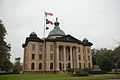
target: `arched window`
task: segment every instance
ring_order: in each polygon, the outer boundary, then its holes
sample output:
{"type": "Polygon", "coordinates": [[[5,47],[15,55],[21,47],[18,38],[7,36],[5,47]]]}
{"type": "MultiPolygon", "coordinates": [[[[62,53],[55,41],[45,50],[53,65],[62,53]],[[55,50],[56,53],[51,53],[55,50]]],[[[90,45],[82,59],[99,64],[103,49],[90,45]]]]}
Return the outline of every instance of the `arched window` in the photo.
{"type": "Polygon", "coordinates": [[[31,70],[34,70],[34,65],[36,64],[32,63],[31,66],[31,70]]]}
{"type": "Polygon", "coordinates": [[[42,68],[42,63],[39,63],[39,70],[43,69],[42,68]]]}
{"type": "Polygon", "coordinates": [[[68,64],[68,68],[71,68],[71,66],[69,62],[68,64]]]}
{"type": "Polygon", "coordinates": [[[62,65],[63,64],[59,63],[59,69],[62,70],[62,65]]]}
{"type": "Polygon", "coordinates": [[[91,68],[90,63],[88,63],[88,68],[91,68]]]}
{"type": "Polygon", "coordinates": [[[85,68],[86,68],[85,63],[83,63],[84,67],[85,68]]]}
{"type": "Polygon", "coordinates": [[[81,63],[79,63],[79,68],[81,68],[81,63]]]}
{"type": "Polygon", "coordinates": [[[50,63],[50,69],[53,70],[53,63],[50,63]]]}

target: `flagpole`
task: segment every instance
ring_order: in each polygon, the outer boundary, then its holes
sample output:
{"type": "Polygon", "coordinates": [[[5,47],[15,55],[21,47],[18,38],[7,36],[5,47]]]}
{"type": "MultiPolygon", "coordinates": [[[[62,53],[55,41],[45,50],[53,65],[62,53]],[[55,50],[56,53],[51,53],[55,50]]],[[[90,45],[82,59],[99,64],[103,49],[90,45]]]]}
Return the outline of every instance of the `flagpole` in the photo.
{"type": "MultiPolygon", "coordinates": [[[[45,24],[46,20],[45,22],[46,16],[45,14],[44,16],[44,32],[43,45],[43,75],[45,71],[45,30],[46,22],[45,24]]],[[[45,11],[43,12],[45,13],[45,11]]]]}
{"type": "MultiPolygon", "coordinates": [[[[46,25],[46,12],[44,10],[44,32],[43,45],[43,75],[45,72],[45,59],[46,55],[45,57],[45,50],[46,52],[45,47],[46,42],[45,41],[45,37],[46,25]]],[[[47,14],[47,15],[52,16],[54,14],[48,13],[47,14]]],[[[49,24],[53,24],[50,20],[48,24],[51,23],[49,24]]]]}

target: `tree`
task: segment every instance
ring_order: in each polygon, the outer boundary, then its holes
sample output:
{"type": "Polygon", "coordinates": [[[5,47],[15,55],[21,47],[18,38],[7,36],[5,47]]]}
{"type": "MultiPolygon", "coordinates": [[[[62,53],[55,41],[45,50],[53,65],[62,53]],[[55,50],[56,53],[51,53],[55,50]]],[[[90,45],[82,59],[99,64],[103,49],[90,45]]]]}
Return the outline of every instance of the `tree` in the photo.
{"type": "Polygon", "coordinates": [[[99,50],[94,48],[94,49],[91,50],[92,56],[92,61],[93,65],[97,65],[97,58],[98,58],[100,54],[99,50]]]}
{"type": "Polygon", "coordinates": [[[100,66],[101,70],[108,71],[110,71],[112,69],[112,65],[111,60],[110,58],[104,55],[101,55],[98,60],[98,65],[100,66]]]}
{"type": "Polygon", "coordinates": [[[20,73],[21,69],[20,62],[21,58],[19,57],[17,58],[15,58],[15,62],[13,70],[14,73],[20,73]]]}
{"type": "Polygon", "coordinates": [[[92,49],[92,53],[93,57],[92,55],[93,63],[93,65],[100,65],[98,66],[102,69],[100,70],[109,71],[112,69],[112,65],[110,57],[111,57],[112,50],[108,50],[107,48],[103,48],[99,49],[92,49]]]}
{"type": "Polygon", "coordinates": [[[3,68],[1,68],[7,72],[9,72],[9,70],[13,68],[13,66],[12,62],[11,62],[8,60],[6,60],[3,65],[3,68]]]}
{"type": "Polygon", "coordinates": [[[117,74],[118,70],[116,69],[120,68],[120,46],[118,46],[118,47],[114,49],[111,55],[111,58],[113,66],[115,66],[116,72],[117,74]]]}
{"type": "Polygon", "coordinates": [[[7,33],[7,32],[3,24],[2,23],[1,18],[0,20],[0,68],[1,70],[5,70],[7,72],[10,67],[12,64],[9,60],[10,59],[10,55],[9,51],[10,53],[10,47],[11,49],[10,44],[6,44],[8,43],[5,41],[5,36],[7,33]],[[7,64],[7,65],[6,66],[6,64],[7,64]],[[8,64],[9,64],[9,65],[8,66],[8,64]]]}

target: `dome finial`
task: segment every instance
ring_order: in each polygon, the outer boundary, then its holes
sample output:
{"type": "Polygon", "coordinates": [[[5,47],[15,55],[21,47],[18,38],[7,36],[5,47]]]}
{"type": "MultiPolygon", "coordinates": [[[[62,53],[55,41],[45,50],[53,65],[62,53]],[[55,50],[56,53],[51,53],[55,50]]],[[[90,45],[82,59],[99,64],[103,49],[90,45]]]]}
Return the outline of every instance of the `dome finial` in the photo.
{"type": "Polygon", "coordinates": [[[58,18],[56,16],[56,22],[54,24],[55,26],[59,26],[58,18]]]}
{"type": "Polygon", "coordinates": [[[58,19],[56,16],[56,21],[57,23],[58,19]]]}
{"type": "Polygon", "coordinates": [[[30,36],[33,37],[37,37],[37,35],[34,31],[32,32],[31,32],[30,36]]]}
{"type": "Polygon", "coordinates": [[[85,38],[84,37],[83,42],[88,42],[87,38],[85,38]]]}

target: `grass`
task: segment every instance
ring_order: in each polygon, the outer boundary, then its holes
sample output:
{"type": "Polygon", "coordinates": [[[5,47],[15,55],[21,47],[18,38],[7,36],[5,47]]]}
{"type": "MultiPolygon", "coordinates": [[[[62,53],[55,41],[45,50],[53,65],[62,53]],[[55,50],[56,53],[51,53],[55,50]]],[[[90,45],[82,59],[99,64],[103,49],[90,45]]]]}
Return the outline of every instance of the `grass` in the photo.
{"type": "MultiPolygon", "coordinates": [[[[117,73],[115,72],[106,72],[109,74],[115,74],[117,73]]],[[[119,75],[120,73],[120,72],[117,72],[119,75]]]]}
{"type": "Polygon", "coordinates": [[[46,75],[38,74],[12,74],[8,75],[0,75],[0,80],[94,80],[109,79],[120,79],[120,75],[100,75],[94,76],[80,77],[71,77],[71,75],[67,74],[44,74],[46,75]]]}

